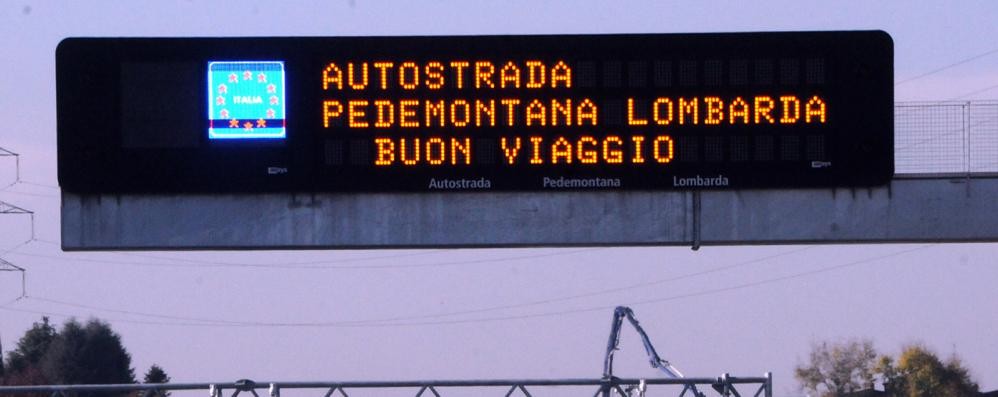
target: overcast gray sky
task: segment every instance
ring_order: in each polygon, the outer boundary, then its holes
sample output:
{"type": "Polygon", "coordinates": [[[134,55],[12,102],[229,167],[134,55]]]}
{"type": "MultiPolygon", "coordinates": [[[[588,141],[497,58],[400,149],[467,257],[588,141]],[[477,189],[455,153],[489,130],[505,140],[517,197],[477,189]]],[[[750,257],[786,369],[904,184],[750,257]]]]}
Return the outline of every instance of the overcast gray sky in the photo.
{"type": "MultiPolygon", "coordinates": [[[[28,217],[0,215],[0,257],[28,269],[28,298],[0,307],[0,328],[5,350],[45,312],[59,323],[67,316],[104,318],[121,334],[139,373],[159,362],[176,381],[283,380],[360,380],[599,377],[612,306],[631,304],[662,355],[690,376],[716,376],[725,372],[749,377],[773,370],[778,396],[799,395],[791,368],[805,358],[812,342],[854,337],[872,338],[881,352],[894,354],[906,343],[922,342],[944,356],[959,354],[984,390],[998,389],[998,288],[998,244],[710,247],[694,252],[687,248],[597,248],[268,252],[62,253],[59,249],[59,201],[56,177],[54,51],[61,38],[76,36],[283,36],[495,34],[883,29],[895,39],[897,100],[993,99],[998,91],[998,1],[840,1],[478,2],[474,1],[380,2],[360,1],[288,1],[139,2],[129,1],[4,1],[0,6],[0,115],[0,147],[19,153],[23,182],[0,192],[0,200],[35,211],[37,240],[4,253],[30,237],[28,217]],[[204,327],[205,318],[240,323],[204,327]],[[275,267],[290,263],[309,264],[298,268],[275,267]],[[313,326],[275,326],[291,322],[313,326]]],[[[653,376],[633,333],[626,333],[617,373],[627,376],[653,376]]],[[[0,271],[0,306],[20,296],[20,277],[0,271]]],[[[13,160],[0,156],[0,186],[13,182],[13,160]]]]}

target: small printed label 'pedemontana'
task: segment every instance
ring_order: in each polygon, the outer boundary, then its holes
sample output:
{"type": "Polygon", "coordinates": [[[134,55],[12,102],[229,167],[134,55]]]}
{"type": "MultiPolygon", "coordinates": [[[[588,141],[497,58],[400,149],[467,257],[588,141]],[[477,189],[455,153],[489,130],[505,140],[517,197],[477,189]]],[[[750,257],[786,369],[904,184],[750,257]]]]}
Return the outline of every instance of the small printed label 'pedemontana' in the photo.
{"type": "Polygon", "coordinates": [[[617,188],[621,187],[621,182],[619,178],[567,178],[561,177],[557,178],[543,177],[543,187],[548,188],[617,188]]]}

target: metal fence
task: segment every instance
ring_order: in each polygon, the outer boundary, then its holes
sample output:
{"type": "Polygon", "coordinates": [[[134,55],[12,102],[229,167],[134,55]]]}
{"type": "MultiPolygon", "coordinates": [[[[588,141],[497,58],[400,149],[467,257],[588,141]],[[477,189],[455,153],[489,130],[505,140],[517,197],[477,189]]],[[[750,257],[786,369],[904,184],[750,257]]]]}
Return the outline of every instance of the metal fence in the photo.
{"type": "Polygon", "coordinates": [[[434,397],[457,395],[466,396],[521,396],[525,397],[559,395],[607,397],[612,396],[642,397],[646,395],[691,397],[704,396],[747,397],[773,397],[772,375],[768,373],[761,377],[735,377],[725,374],[717,378],[629,379],[616,378],[602,379],[499,380],[422,381],[370,382],[255,382],[248,380],[224,383],[193,383],[86,385],[6,386],[0,386],[0,396],[19,397],[28,396],[73,397],[161,397],[172,391],[202,391],[206,397],[281,397],[282,391],[300,390],[313,392],[318,397],[386,396],[393,391],[405,393],[400,395],[434,397]]]}
{"type": "Polygon", "coordinates": [[[959,102],[950,101],[946,102],[899,102],[895,104],[895,173],[900,176],[951,174],[969,175],[974,174],[998,174],[998,101],[967,101],[959,102]]]}

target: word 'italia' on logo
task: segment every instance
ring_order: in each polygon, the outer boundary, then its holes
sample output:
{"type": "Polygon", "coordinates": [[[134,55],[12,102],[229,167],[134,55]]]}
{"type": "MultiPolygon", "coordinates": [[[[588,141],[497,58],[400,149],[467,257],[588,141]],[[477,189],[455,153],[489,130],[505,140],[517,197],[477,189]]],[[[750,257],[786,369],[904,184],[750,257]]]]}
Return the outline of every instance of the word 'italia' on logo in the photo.
{"type": "Polygon", "coordinates": [[[704,187],[725,186],[729,186],[729,182],[728,178],[722,175],[719,175],[715,177],[709,177],[705,178],[697,175],[694,177],[684,177],[682,178],[674,176],[673,179],[673,186],[691,186],[704,187]]]}
{"type": "Polygon", "coordinates": [[[263,100],[261,96],[235,96],[232,101],[236,104],[263,104],[263,100]]]}
{"type": "Polygon", "coordinates": [[[491,180],[483,178],[477,179],[439,179],[431,178],[429,182],[429,189],[491,189],[491,180]]]}

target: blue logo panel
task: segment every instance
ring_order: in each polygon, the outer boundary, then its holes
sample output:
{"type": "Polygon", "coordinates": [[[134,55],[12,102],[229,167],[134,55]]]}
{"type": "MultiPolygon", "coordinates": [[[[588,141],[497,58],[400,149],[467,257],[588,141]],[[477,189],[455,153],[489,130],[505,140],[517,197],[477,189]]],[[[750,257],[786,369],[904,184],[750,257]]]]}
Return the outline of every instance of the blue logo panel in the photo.
{"type": "Polygon", "coordinates": [[[208,131],[210,139],[282,139],[286,137],[285,86],[284,64],[280,61],[246,61],[226,62],[210,62],[208,66],[208,91],[209,127],[208,131]]]}

